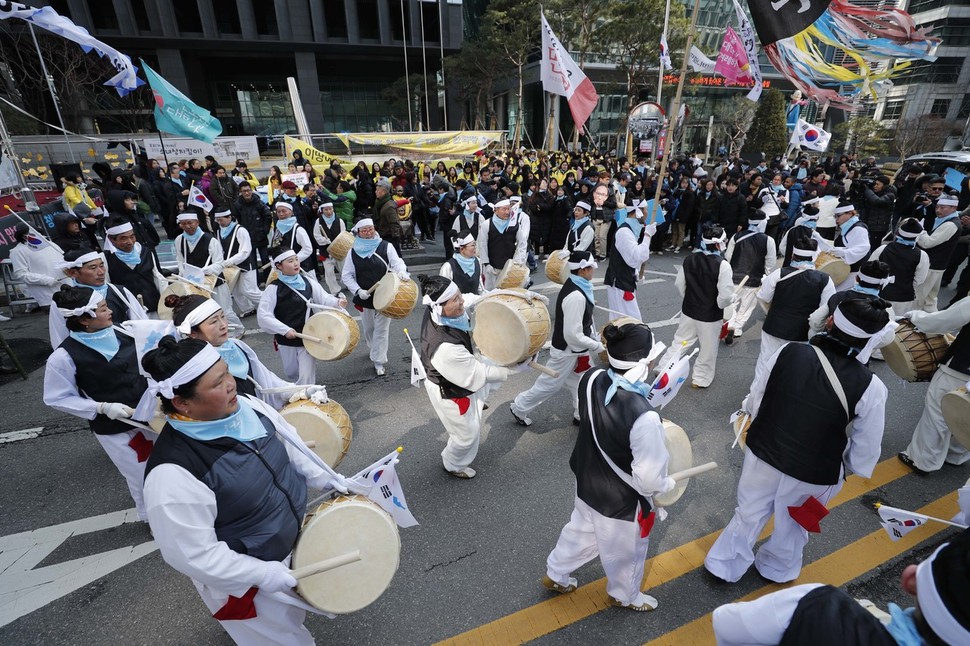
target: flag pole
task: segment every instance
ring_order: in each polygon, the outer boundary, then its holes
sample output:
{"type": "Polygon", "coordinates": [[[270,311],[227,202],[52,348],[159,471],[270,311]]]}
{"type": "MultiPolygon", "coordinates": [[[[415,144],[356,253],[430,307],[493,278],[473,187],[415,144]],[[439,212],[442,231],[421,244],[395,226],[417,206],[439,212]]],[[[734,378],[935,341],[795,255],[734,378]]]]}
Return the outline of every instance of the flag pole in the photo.
{"type": "MultiPolygon", "coordinates": [[[[656,102],[663,110],[663,105],[661,99],[664,74],[664,67],[662,59],[658,68],[658,81],[656,102]]],[[[663,27],[663,42],[666,42],[668,30],[670,7],[670,0],[666,0],[665,15],[663,27]]],[[[657,149],[656,142],[660,130],[654,138],[654,144],[651,149],[651,163],[656,157],[657,149]]]]}
{"type": "Polygon", "coordinates": [[[406,89],[408,111],[409,131],[413,133],[413,126],[410,83],[407,54],[407,42],[408,36],[406,28],[407,24],[405,17],[405,0],[401,0],[402,37],[403,47],[405,73],[406,89]]]}
{"type": "Polygon", "coordinates": [[[70,141],[60,108],[57,94],[53,82],[53,78],[48,72],[45,61],[38,42],[32,22],[27,21],[28,27],[39,58],[42,72],[45,78],[66,143],[72,163],[78,163],[70,141]]]}
{"type": "Polygon", "coordinates": [[[167,153],[165,149],[164,141],[160,130],[157,130],[158,137],[160,142],[163,155],[166,165],[166,175],[168,175],[169,159],[168,161],[167,153]]]}
{"type": "Polygon", "coordinates": [[[968,529],[968,526],[957,523],[917,512],[905,510],[882,504],[877,502],[873,505],[877,510],[881,508],[885,508],[923,518],[932,521],[962,529],[968,529]]]}

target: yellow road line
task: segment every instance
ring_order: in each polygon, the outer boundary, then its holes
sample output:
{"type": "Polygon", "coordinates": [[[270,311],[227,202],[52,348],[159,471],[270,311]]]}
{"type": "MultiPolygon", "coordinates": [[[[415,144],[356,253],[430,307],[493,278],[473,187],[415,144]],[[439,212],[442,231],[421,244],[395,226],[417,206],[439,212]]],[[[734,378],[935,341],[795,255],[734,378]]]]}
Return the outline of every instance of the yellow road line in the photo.
{"type": "MultiPolygon", "coordinates": [[[[736,601],[750,601],[772,592],[796,585],[813,582],[841,586],[895,557],[907,552],[921,542],[945,530],[948,526],[938,523],[931,523],[912,531],[896,542],[892,541],[882,528],[804,567],[796,581],[783,585],[768,585],[738,599],[736,601]]],[[[691,645],[715,644],[711,612],[649,642],[644,646],[691,645]]],[[[923,514],[946,518],[957,512],[956,498],[952,494],[948,494],[917,511],[923,514]]]]}
{"type": "MultiPolygon", "coordinates": [[[[559,595],[442,641],[437,646],[455,646],[497,644],[522,644],[577,622],[609,607],[606,591],[606,578],[601,578],[567,595],[559,595]]],[[[645,566],[644,589],[651,589],[677,578],[701,566],[704,558],[719,534],[719,530],[648,559],[645,566]]],[[[912,472],[894,457],[877,464],[871,479],[866,480],[854,475],[849,477],[839,495],[830,502],[829,510],[912,472]]],[[[771,530],[770,523],[762,534],[763,539],[771,530]]],[[[676,523],[676,510],[672,519],[676,523]]]]}

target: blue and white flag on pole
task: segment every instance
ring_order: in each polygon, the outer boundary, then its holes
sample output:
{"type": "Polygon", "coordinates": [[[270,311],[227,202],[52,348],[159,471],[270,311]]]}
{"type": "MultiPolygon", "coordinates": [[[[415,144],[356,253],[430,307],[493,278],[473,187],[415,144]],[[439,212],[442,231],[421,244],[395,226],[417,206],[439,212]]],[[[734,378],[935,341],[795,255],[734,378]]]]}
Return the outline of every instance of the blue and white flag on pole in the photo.
{"type": "Polygon", "coordinates": [[[151,87],[155,101],[154,116],[158,130],[210,143],[222,133],[222,124],[209,111],[197,105],[153,70],[142,60],[143,69],[151,87]]]}
{"type": "Polygon", "coordinates": [[[0,3],[0,20],[15,18],[25,21],[78,44],[86,54],[93,51],[110,62],[118,73],[104,84],[114,87],[120,96],[124,96],[145,83],[137,77],[138,68],[133,65],[129,57],[90,35],[86,29],[77,25],[69,19],[60,15],[50,7],[35,8],[20,2],[6,1],[0,3]]]}

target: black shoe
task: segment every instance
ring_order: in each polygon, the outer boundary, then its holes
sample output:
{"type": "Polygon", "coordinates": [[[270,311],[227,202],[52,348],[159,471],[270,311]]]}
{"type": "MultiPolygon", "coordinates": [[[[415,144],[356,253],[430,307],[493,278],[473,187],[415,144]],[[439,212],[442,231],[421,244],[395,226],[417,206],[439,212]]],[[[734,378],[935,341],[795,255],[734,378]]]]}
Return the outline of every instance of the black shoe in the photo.
{"type": "Polygon", "coordinates": [[[572,425],[575,426],[579,427],[581,424],[581,420],[578,418],[574,417],[572,420],[572,425]]]}
{"type": "Polygon", "coordinates": [[[13,374],[19,372],[15,367],[6,365],[4,364],[0,364],[0,374],[13,374]]]}
{"type": "Polygon", "coordinates": [[[897,454],[898,459],[905,465],[911,469],[917,474],[923,476],[929,475],[929,472],[923,470],[916,466],[914,462],[910,456],[904,452],[901,452],[897,454]]]}
{"type": "Polygon", "coordinates": [[[732,345],[734,341],[734,330],[730,329],[728,329],[727,334],[724,341],[726,345],[732,345]]]}
{"type": "Polygon", "coordinates": [[[240,318],[247,318],[256,314],[256,310],[254,309],[240,315],[240,318]]]}

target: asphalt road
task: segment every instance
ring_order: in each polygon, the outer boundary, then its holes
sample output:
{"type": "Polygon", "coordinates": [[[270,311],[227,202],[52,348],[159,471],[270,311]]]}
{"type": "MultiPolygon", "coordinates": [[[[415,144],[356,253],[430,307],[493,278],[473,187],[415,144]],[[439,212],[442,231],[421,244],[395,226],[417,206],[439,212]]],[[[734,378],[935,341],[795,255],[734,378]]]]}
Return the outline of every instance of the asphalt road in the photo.
{"type": "MultiPolygon", "coordinates": [[[[427,644],[458,636],[454,643],[579,643],[597,639],[616,644],[665,643],[710,643],[708,614],[717,606],[763,589],[766,583],[752,572],[734,586],[713,584],[698,566],[710,535],[723,527],[732,515],[743,453],[733,448],[727,418],[747,392],[759,348],[760,311],[753,326],[732,346],[721,346],[714,386],[701,392],[687,388],[662,413],[688,430],[697,463],[716,460],[720,469],[693,480],[683,498],[670,508],[670,518],[654,527],[648,557],[648,582],[661,607],[647,614],[605,608],[602,569],[596,560],[575,573],[582,587],[571,598],[554,598],[540,586],[545,560],[571,510],[574,485],[568,462],[575,436],[568,394],[561,393],[531,414],[534,424],[527,429],[514,425],[507,403],[535,380],[532,373],[516,375],[490,398],[474,481],[458,481],[443,473],[439,455],[446,437],[422,390],[409,386],[410,349],[402,332],[406,326],[417,339],[421,307],[406,320],[393,323],[387,377],[375,377],[363,344],[341,362],[318,363],[318,379],[349,412],[354,424],[354,442],[340,470],[351,474],[400,445],[405,449],[398,468],[409,506],[421,524],[401,531],[401,565],[389,590],[370,608],[333,620],[311,615],[306,624],[321,644],[427,644]]],[[[231,642],[206,611],[189,580],[164,564],[144,524],[123,521],[132,504],[122,479],[81,420],[46,408],[42,401],[43,369],[35,369],[26,380],[1,380],[0,459],[4,474],[0,509],[0,644],[226,644],[231,642]]],[[[873,368],[891,389],[881,465],[871,483],[853,477],[804,553],[807,578],[844,585],[857,596],[909,605],[896,584],[901,568],[952,534],[936,525],[916,530],[900,543],[890,542],[870,505],[876,500],[912,510],[929,504],[947,518],[957,510],[954,491],[966,481],[970,470],[947,466],[929,478],[910,474],[893,457],[907,444],[922,407],[926,384],[906,384],[877,362],[873,368]]],[[[639,287],[638,300],[646,322],[667,322],[655,329],[660,340],[671,342],[680,301],[672,277],[683,257],[670,254],[650,260],[650,283],[639,287]]],[[[0,331],[21,353],[36,353],[46,336],[46,317],[26,315],[0,325],[0,331]]],[[[258,333],[245,337],[269,367],[281,368],[270,337],[258,333]]],[[[554,300],[557,290],[537,272],[537,287],[554,300]]],[[[599,288],[596,300],[605,306],[605,293],[599,288]]]]}

